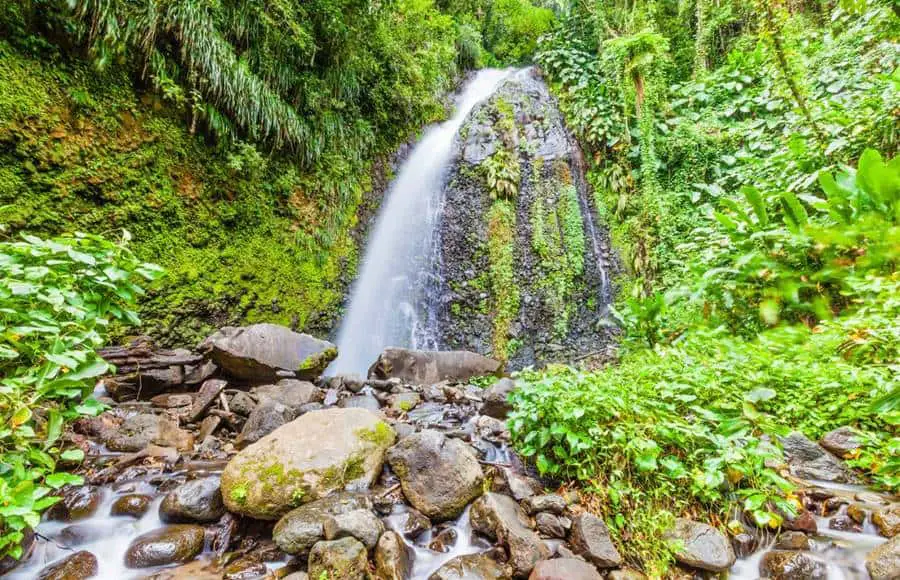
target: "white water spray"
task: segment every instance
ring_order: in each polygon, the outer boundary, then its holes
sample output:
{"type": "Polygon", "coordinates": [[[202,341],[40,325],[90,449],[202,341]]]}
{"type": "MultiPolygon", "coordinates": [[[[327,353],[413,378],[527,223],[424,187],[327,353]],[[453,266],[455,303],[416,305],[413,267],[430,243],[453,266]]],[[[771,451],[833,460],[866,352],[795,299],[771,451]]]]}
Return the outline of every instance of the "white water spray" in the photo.
{"type": "Polygon", "coordinates": [[[436,287],[433,278],[440,273],[437,233],[443,196],[443,188],[456,134],[473,107],[491,95],[510,71],[488,69],[479,71],[458,96],[454,115],[448,121],[429,128],[402,165],[382,204],[376,224],[370,236],[360,274],[354,285],[348,311],[342,322],[337,340],[339,355],[329,369],[329,373],[364,373],[384,348],[390,346],[436,349],[435,317],[437,313],[428,307],[428,289],[436,287]]]}

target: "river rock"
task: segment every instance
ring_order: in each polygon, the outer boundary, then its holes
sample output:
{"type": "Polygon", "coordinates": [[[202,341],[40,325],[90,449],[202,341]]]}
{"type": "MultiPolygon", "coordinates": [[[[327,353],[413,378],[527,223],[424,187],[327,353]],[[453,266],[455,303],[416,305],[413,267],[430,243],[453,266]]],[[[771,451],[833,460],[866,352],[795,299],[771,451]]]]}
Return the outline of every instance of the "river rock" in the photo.
{"type": "Polygon", "coordinates": [[[861,442],[857,433],[852,429],[848,427],[842,427],[826,433],[819,442],[821,446],[833,454],[839,457],[844,457],[861,446],[861,442]]]}
{"type": "Polygon", "coordinates": [[[193,447],[194,439],[190,433],[178,427],[178,423],[166,417],[151,414],[138,414],[127,418],[118,429],[106,431],[105,445],[112,451],[129,452],[141,451],[150,444],[166,447],[173,447],[181,451],[190,451],[193,447]]]}
{"type": "Polygon", "coordinates": [[[374,548],[385,529],[384,524],[373,512],[367,509],[360,509],[332,515],[323,521],[324,536],[328,541],[345,537],[352,537],[363,543],[368,550],[374,548]]]}
{"type": "Polygon", "coordinates": [[[374,554],[375,566],[375,580],[404,580],[409,577],[411,570],[411,561],[408,549],[398,534],[392,531],[383,533],[377,543],[374,554]]]}
{"type": "Polygon", "coordinates": [[[245,423],[240,433],[233,443],[239,449],[256,442],[273,432],[280,427],[290,422],[296,418],[297,414],[296,410],[273,399],[265,399],[255,406],[245,423]]]}
{"type": "Polygon", "coordinates": [[[431,521],[420,512],[414,509],[410,509],[405,515],[402,526],[403,535],[414,540],[423,532],[432,527],[431,521]]]}
{"type": "Polygon", "coordinates": [[[367,573],[367,552],[365,546],[355,539],[347,537],[331,541],[320,541],[313,546],[310,552],[308,563],[308,573],[311,578],[317,579],[322,578],[348,580],[365,580],[367,573]]]}
{"type": "Polygon", "coordinates": [[[136,518],[142,517],[149,507],[152,497],[142,494],[129,494],[117,498],[112,505],[110,511],[110,515],[117,516],[130,516],[136,518]]]}
{"type": "Polygon", "coordinates": [[[675,522],[674,528],[667,534],[668,538],[676,540],[681,546],[675,557],[678,562],[691,567],[716,572],[723,572],[731,567],[735,560],[735,554],[727,537],[716,529],[706,524],[679,517],[675,522]]]}
{"type": "Polygon", "coordinates": [[[201,419],[209,408],[218,398],[223,389],[227,386],[227,382],[220,379],[209,379],[202,384],[194,400],[191,408],[190,421],[195,422],[201,419]]]}
{"type": "Polygon", "coordinates": [[[628,568],[620,568],[609,572],[607,576],[607,580],[647,580],[647,576],[644,574],[636,570],[628,568]]]}
{"type": "Polygon", "coordinates": [[[204,340],[198,348],[208,354],[215,363],[228,374],[240,379],[257,382],[273,381],[279,378],[279,371],[290,371],[299,378],[309,380],[317,378],[337,355],[337,349],[332,343],[320,340],[308,335],[296,333],[283,326],[263,323],[244,327],[225,327],[204,340]]]}
{"type": "Polygon", "coordinates": [[[802,509],[794,515],[784,514],[784,519],[782,523],[782,528],[791,531],[799,531],[814,535],[818,530],[818,526],[814,515],[808,510],[802,509]]]}
{"type": "Polygon", "coordinates": [[[588,513],[583,513],[574,517],[570,534],[570,542],[574,551],[585,558],[599,568],[613,568],[622,564],[623,560],[611,538],[607,527],[604,521],[595,515],[588,513]]]}
{"type": "Polygon", "coordinates": [[[381,409],[381,405],[375,397],[371,395],[358,395],[342,399],[339,403],[339,407],[344,408],[350,408],[363,409],[375,413],[379,413],[381,409]]]}
{"type": "Polygon", "coordinates": [[[194,558],[202,551],[204,543],[204,528],[196,525],[173,525],[157,529],[139,536],[131,543],[125,554],[126,565],[130,568],[143,568],[167,565],[178,562],[186,562],[194,558]]]}
{"type": "Polygon", "coordinates": [[[433,430],[425,430],[405,438],[389,450],[387,456],[391,468],[400,479],[403,492],[408,501],[427,517],[441,521],[457,517],[468,504],[482,494],[484,475],[473,449],[460,440],[447,438],[444,434],[433,430]]]}
{"type": "Polygon", "coordinates": [[[194,395],[187,393],[164,393],[151,398],[151,402],[154,406],[162,408],[178,408],[192,405],[194,400],[194,395]]]}
{"type": "Polygon", "coordinates": [[[514,499],[498,493],[488,492],[473,503],[470,514],[473,529],[502,544],[507,548],[510,556],[508,564],[512,565],[514,577],[526,577],[538,561],[549,558],[550,554],[549,550],[534,531],[530,530],[530,523],[527,516],[514,499]]]}
{"type": "Polygon", "coordinates": [[[232,412],[245,417],[250,415],[256,406],[256,401],[251,397],[249,393],[243,391],[239,391],[233,395],[229,401],[229,407],[232,412]]]}
{"type": "Polygon", "coordinates": [[[841,483],[857,483],[858,479],[841,461],[821,446],[812,441],[800,432],[793,432],[780,440],[782,444],[788,463],[790,471],[795,477],[841,483]]]}
{"type": "Polygon", "coordinates": [[[388,398],[388,404],[392,410],[399,412],[407,412],[415,408],[421,401],[421,396],[415,392],[405,392],[392,395],[388,398]]]}
{"type": "Polygon", "coordinates": [[[325,539],[324,522],[331,517],[359,510],[370,510],[372,506],[371,499],[366,495],[358,493],[338,493],[304,505],[289,512],[278,521],[273,530],[273,539],[280,549],[286,553],[290,554],[305,555],[316,542],[325,539]]]}
{"type": "Polygon", "coordinates": [[[562,496],[555,494],[545,494],[526,498],[522,501],[522,505],[526,512],[532,515],[541,512],[548,512],[559,515],[566,509],[567,504],[566,500],[562,496]]]}
{"type": "Polygon", "coordinates": [[[794,531],[787,531],[780,534],[774,547],[775,549],[784,550],[810,550],[810,544],[808,536],[802,532],[794,531]]]}
{"type": "Polygon", "coordinates": [[[228,464],[222,474],[222,491],[226,506],[230,511],[260,519],[276,519],[294,507],[323,497],[337,490],[363,490],[369,488],[381,472],[386,450],[395,441],[395,434],[389,425],[370,412],[359,409],[333,409],[308,412],[240,451],[228,464]]]}
{"type": "Polygon", "coordinates": [[[501,564],[486,554],[473,554],[456,557],[450,560],[429,576],[429,580],[512,580],[511,572],[508,567],[501,564]]]}
{"type": "Polygon", "coordinates": [[[50,565],[42,569],[37,576],[37,580],[82,580],[95,576],[99,569],[97,558],[91,553],[87,551],[78,551],[58,562],[50,565]]]}
{"type": "Polygon", "coordinates": [[[881,534],[886,537],[892,538],[900,534],[900,503],[896,503],[883,508],[875,512],[872,517],[873,522],[876,526],[881,534]]]}
{"type": "Polygon", "coordinates": [[[77,521],[91,516],[98,508],[102,497],[100,489],[89,485],[69,487],[62,492],[62,499],[51,507],[47,513],[48,519],[62,521],[77,521]]]}
{"type": "Polygon", "coordinates": [[[895,580],[900,577],[900,536],[895,536],[890,540],[873,549],[866,557],[866,568],[872,580],[895,580]]]}
{"type": "Polygon", "coordinates": [[[483,404],[480,409],[481,414],[504,420],[512,407],[508,401],[508,397],[516,388],[515,382],[509,378],[501,378],[482,393],[483,404]]]}
{"type": "Polygon", "coordinates": [[[225,567],[221,576],[222,580],[256,580],[266,578],[268,574],[268,569],[265,563],[248,558],[241,558],[229,564],[225,567]]]}
{"type": "Polygon", "coordinates": [[[760,561],[759,570],[761,578],[769,578],[777,580],[824,580],[828,577],[826,565],[822,561],[817,559],[807,552],[773,550],[765,553],[760,561]]]}
{"type": "Polygon", "coordinates": [[[167,494],[160,505],[159,512],[160,519],[167,523],[203,523],[217,521],[225,513],[225,509],[220,488],[220,479],[217,475],[187,482],[175,488],[167,494]]]}
{"type": "Polygon", "coordinates": [[[368,371],[369,378],[383,379],[396,378],[406,382],[418,385],[427,385],[446,380],[465,381],[473,377],[493,374],[497,372],[501,366],[499,362],[475,353],[466,351],[424,351],[390,347],[384,350],[368,371]]]}
{"type": "Polygon", "coordinates": [[[284,379],[274,384],[258,386],[252,390],[252,394],[261,402],[266,399],[271,399],[298,411],[303,405],[314,402],[321,402],[325,395],[312,383],[295,379],[284,379]]]}
{"type": "Polygon", "coordinates": [[[566,558],[560,558],[556,559],[539,561],[535,566],[528,580],[601,580],[602,577],[595,567],[583,560],[566,558]]]}
{"type": "Polygon", "coordinates": [[[558,538],[563,539],[566,535],[566,528],[563,522],[563,519],[549,512],[540,512],[535,517],[535,524],[538,531],[543,535],[550,538],[558,538]]]}

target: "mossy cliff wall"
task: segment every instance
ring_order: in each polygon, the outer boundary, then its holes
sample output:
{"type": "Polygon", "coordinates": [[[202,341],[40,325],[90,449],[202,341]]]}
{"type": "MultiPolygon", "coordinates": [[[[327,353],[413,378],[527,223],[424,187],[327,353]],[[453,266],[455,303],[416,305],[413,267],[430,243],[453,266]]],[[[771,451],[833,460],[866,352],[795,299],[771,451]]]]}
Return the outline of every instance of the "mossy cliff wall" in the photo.
{"type": "Polygon", "coordinates": [[[0,206],[7,206],[0,215],[13,233],[22,229],[43,234],[76,229],[116,237],[126,228],[134,237],[133,248],[142,258],[162,264],[169,274],[142,302],[143,329],[167,344],[193,344],[217,326],[259,321],[280,323],[322,334],[331,330],[347,283],[356,269],[357,243],[354,239],[357,212],[375,183],[385,182],[373,163],[357,168],[341,159],[328,159],[305,173],[291,160],[275,157],[246,144],[222,146],[190,134],[188,125],[153,95],[139,93],[126,73],[99,73],[81,61],[33,56],[0,40],[0,206]]]}

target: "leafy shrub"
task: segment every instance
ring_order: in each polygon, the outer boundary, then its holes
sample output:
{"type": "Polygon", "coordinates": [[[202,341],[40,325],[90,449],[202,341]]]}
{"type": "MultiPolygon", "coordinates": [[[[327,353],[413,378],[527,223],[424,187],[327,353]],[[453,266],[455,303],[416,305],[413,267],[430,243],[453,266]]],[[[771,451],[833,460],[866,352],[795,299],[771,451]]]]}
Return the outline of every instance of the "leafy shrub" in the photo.
{"type": "Polygon", "coordinates": [[[41,512],[60,499],[51,492],[67,484],[78,484],[81,478],[58,470],[61,462],[77,462],[84,456],[80,449],[63,450],[60,441],[65,422],[83,414],[94,414],[101,409],[96,401],[88,398],[96,378],[112,369],[97,353],[113,321],[136,325],[139,321],[132,307],[144,290],[135,282],[140,279],[153,280],[161,275],[159,267],[138,261],[127,248],[128,233],[116,244],[97,236],[82,234],[46,239],[25,235],[18,241],[0,242],[0,386],[0,544],[0,556],[20,557],[23,531],[38,524],[41,512]]]}
{"type": "Polygon", "coordinates": [[[521,174],[518,158],[516,152],[501,148],[481,163],[480,168],[483,172],[492,199],[513,199],[517,196],[521,174]]]}
{"type": "Polygon", "coordinates": [[[553,12],[546,8],[536,6],[528,0],[494,0],[490,7],[483,34],[486,46],[499,63],[507,65],[518,64],[529,61],[535,53],[538,38],[550,30],[555,20],[553,12]]]}

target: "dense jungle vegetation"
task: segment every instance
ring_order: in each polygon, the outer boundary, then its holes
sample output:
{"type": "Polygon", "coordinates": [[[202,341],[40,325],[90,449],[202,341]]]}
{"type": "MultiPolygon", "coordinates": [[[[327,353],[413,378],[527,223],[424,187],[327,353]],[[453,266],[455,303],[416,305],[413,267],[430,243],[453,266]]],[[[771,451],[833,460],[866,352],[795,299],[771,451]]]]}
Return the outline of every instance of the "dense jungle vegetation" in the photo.
{"type": "Polygon", "coordinates": [[[605,517],[632,565],[659,577],[672,562],[672,547],[662,537],[674,517],[689,514],[737,531],[731,509],[738,505],[760,526],[776,527],[797,508],[792,483],[773,468],[779,436],[796,429],[815,439],[835,427],[853,426],[865,444],[849,461],[878,488],[900,489],[900,273],[900,121],[900,20],[893,0],[564,0],[212,1],[198,0],[11,0],[0,5],[0,307],[0,555],[19,556],[22,535],[56,499],[51,491],[79,479],[64,470],[83,456],[58,444],[66,420],[100,411],[89,395],[94,379],[109,370],[95,350],[110,337],[122,338],[137,321],[165,344],[193,343],[215,326],[264,320],[324,334],[331,328],[358,257],[359,218],[370,212],[391,172],[390,155],[426,124],[446,116],[446,96],[470,68],[537,63],[587,156],[595,200],[624,266],[615,311],[597,324],[622,327],[620,361],[602,369],[560,367],[522,372],[510,426],[516,447],[548,478],[583,488],[589,506],[605,517]]]}

